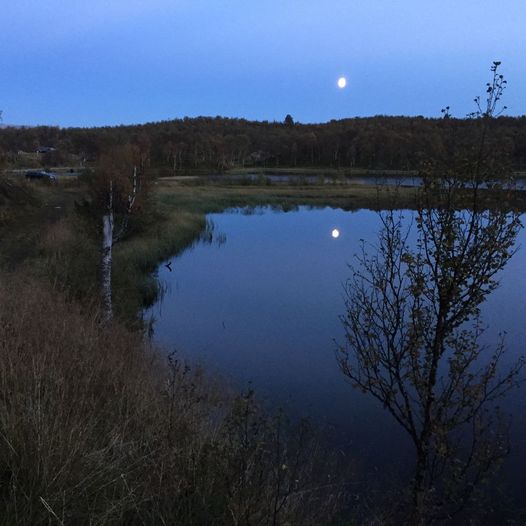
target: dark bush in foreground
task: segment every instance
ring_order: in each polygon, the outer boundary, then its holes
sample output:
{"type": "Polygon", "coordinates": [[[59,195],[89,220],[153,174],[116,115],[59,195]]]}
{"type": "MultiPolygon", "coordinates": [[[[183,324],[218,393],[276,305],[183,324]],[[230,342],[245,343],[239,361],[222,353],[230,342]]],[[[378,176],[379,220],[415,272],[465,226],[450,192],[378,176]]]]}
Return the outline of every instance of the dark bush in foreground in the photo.
{"type": "Polygon", "coordinates": [[[282,418],[265,417],[249,395],[234,400],[198,373],[191,373],[175,360],[168,360],[143,342],[142,337],[117,326],[102,332],[94,320],[58,295],[34,283],[24,283],[20,277],[9,276],[0,281],[0,524],[32,524],[321,524],[329,522],[342,502],[342,486],[336,482],[331,466],[307,431],[292,433],[282,418]]]}

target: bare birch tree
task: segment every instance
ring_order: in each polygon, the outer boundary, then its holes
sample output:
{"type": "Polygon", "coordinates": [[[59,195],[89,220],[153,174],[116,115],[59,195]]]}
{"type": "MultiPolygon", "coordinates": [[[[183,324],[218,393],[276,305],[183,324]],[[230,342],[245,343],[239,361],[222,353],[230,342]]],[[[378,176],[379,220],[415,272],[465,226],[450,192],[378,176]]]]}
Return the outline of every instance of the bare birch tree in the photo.
{"type": "Polygon", "coordinates": [[[497,403],[516,383],[524,362],[522,358],[504,372],[499,367],[504,350],[503,341],[491,352],[479,344],[484,329],[479,316],[480,306],[498,284],[498,275],[513,254],[516,237],[521,225],[518,212],[497,207],[499,202],[505,203],[510,189],[502,180],[502,172],[496,182],[494,157],[488,145],[488,128],[506,83],[493,64],[493,83],[488,84],[487,107],[475,113],[481,123],[480,143],[470,150],[471,161],[463,151],[454,167],[428,165],[424,171],[420,205],[413,225],[402,219],[401,213],[388,212],[381,214],[382,226],[376,248],[364,246],[346,290],[346,314],[343,319],[347,343],[339,349],[338,359],[342,372],[352,380],[354,386],[378,399],[408,434],[414,446],[415,464],[410,506],[410,524],[428,524],[436,519],[444,519],[461,510],[472,497],[479,484],[496,468],[508,450],[506,425],[497,408],[497,403]],[[482,197],[486,197],[490,186],[496,207],[481,206],[482,197]],[[409,239],[415,233],[416,241],[409,239]]]}
{"type": "Polygon", "coordinates": [[[92,182],[92,190],[97,206],[101,211],[102,238],[100,274],[101,307],[102,311],[101,320],[102,325],[108,325],[113,318],[112,289],[113,246],[122,239],[128,231],[129,219],[135,208],[140,186],[140,178],[141,174],[136,163],[136,157],[132,148],[125,148],[102,157],[92,182]]]}

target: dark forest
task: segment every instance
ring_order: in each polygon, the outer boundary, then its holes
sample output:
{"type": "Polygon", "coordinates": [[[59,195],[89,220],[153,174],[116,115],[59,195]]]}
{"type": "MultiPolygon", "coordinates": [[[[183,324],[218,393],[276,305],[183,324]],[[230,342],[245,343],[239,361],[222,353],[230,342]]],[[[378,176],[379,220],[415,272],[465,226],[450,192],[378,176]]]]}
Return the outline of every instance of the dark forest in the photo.
{"type": "MultiPolygon", "coordinates": [[[[377,116],[373,117],[335,120],[322,124],[298,124],[289,116],[282,122],[255,122],[242,119],[200,117],[126,126],[91,128],[27,127],[6,127],[0,131],[0,151],[12,166],[26,166],[28,161],[22,156],[40,149],[53,148],[40,156],[40,162],[48,167],[96,161],[101,153],[116,146],[131,143],[137,145],[146,154],[150,167],[160,169],[160,175],[183,174],[190,171],[203,170],[222,172],[235,167],[317,167],[341,169],[410,170],[419,169],[423,160],[443,158],[448,155],[449,144],[462,142],[468,148],[478,139],[476,122],[472,119],[377,116]]],[[[491,123],[495,149],[507,157],[517,172],[526,169],[526,116],[518,117],[499,117],[491,123]]]]}

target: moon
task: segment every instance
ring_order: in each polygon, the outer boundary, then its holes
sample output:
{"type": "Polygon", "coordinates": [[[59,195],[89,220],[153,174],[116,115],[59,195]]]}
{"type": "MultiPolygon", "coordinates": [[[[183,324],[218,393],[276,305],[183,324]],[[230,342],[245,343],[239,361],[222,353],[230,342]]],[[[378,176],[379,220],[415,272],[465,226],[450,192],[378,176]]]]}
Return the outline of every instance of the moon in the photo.
{"type": "Polygon", "coordinates": [[[331,234],[332,238],[337,239],[340,235],[340,231],[336,228],[332,230],[331,234]]]}
{"type": "Polygon", "coordinates": [[[337,84],[340,89],[344,89],[347,85],[347,79],[344,77],[340,77],[337,82],[337,84]]]}

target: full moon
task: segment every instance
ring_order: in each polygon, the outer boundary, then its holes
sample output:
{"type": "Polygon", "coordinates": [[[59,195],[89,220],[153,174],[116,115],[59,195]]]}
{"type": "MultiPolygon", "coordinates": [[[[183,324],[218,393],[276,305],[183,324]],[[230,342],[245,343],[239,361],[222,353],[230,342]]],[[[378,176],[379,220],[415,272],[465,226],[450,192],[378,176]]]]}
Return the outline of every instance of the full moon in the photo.
{"type": "Polygon", "coordinates": [[[333,229],[331,233],[332,238],[337,239],[340,235],[340,231],[337,229],[333,229]]]}
{"type": "Polygon", "coordinates": [[[344,89],[346,87],[347,83],[347,79],[344,77],[340,77],[337,82],[337,84],[340,89],[344,89]]]}

